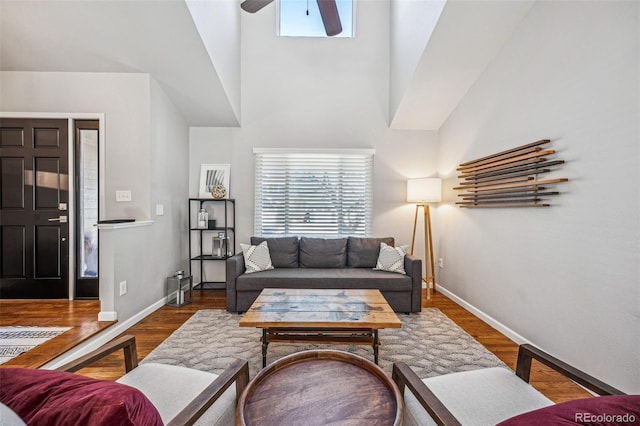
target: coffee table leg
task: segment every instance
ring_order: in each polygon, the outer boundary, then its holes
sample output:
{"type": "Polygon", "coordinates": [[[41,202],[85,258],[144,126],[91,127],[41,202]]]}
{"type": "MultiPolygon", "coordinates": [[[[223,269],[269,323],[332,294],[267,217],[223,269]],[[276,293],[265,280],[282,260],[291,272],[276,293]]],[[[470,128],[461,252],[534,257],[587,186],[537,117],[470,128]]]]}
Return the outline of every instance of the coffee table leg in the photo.
{"type": "Polygon", "coordinates": [[[376,329],[377,330],[373,330],[374,334],[373,342],[374,360],[375,364],[378,364],[378,353],[379,345],[378,330],[376,329]]]}
{"type": "Polygon", "coordinates": [[[266,359],[268,342],[267,339],[267,330],[263,328],[262,347],[262,361],[263,368],[266,367],[266,359]]]}

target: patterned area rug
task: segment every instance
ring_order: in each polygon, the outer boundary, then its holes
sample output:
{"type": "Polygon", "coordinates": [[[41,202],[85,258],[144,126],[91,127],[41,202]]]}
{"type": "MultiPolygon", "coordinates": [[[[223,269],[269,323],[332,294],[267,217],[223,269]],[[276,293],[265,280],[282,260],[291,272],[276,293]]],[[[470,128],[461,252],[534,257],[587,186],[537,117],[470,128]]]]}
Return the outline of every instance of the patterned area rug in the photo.
{"type": "MultiPolygon", "coordinates": [[[[453,372],[498,366],[508,368],[505,364],[436,308],[428,308],[417,314],[398,314],[404,326],[399,329],[384,329],[379,332],[381,343],[379,351],[379,365],[390,375],[393,362],[400,361],[407,363],[422,379],[453,372]]],[[[236,358],[249,360],[251,378],[262,368],[261,341],[261,330],[254,328],[242,328],[238,326],[241,315],[219,310],[200,310],[148,355],[142,362],[153,362],[183,366],[219,374],[236,358]]],[[[286,355],[306,349],[335,349],[349,351],[373,361],[373,350],[370,346],[346,345],[270,343],[267,355],[268,364],[286,355]]]]}
{"type": "Polygon", "coordinates": [[[28,351],[45,342],[61,334],[70,329],[70,327],[32,327],[17,326],[13,327],[0,327],[0,365],[23,353],[28,351]]]}

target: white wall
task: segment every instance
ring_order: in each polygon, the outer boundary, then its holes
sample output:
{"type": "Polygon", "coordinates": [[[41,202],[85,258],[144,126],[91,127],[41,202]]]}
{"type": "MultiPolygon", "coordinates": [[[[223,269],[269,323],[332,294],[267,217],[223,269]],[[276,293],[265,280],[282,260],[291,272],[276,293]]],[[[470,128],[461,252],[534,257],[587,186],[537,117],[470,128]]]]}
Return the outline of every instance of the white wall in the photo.
{"type": "Polygon", "coordinates": [[[100,172],[105,181],[106,193],[101,194],[100,201],[105,213],[100,219],[130,217],[140,220],[155,219],[155,224],[146,227],[100,231],[100,289],[101,309],[103,313],[117,312],[118,321],[124,321],[162,299],[164,295],[165,278],[177,269],[186,267],[186,211],[187,175],[185,171],[188,155],[188,129],[185,121],[154,80],[145,74],[70,73],[1,72],[0,103],[3,112],[45,113],[104,113],[105,121],[105,169],[100,172]],[[132,202],[115,203],[115,192],[119,189],[131,189],[132,202]],[[164,216],[151,216],[151,205],[155,214],[155,204],[164,204],[164,216]],[[125,280],[129,283],[127,295],[120,296],[118,283],[125,280]]]}
{"type": "Polygon", "coordinates": [[[562,192],[547,209],[508,209],[463,210],[446,203],[438,209],[441,236],[440,254],[446,262],[438,280],[445,288],[530,341],[566,361],[627,392],[640,393],[640,233],[639,74],[639,2],[537,2],[503,49],[441,128],[439,136],[439,172],[456,182],[454,168],[461,162],[543,138],[550,138],[558,156],[568,162],[553,176],[570,178],[570,182],[556,186],[562,192]]]}
{"type": "Polygon", "coordinates": [[[101,200],[101,210],[107,214],[100,219],[128,217],[141,220],[150,218],[150,202],[149,183],[150,177],[149,90],[149,78],[148,74],[35,72],[8,72],[0,72],[0,109],[5,112],[98,113],[106,113],[106,167],[105,176],[109,177],[106,183],[106,192],[101,200]],[[130,189],[132,193],[132,202],[115,203],[115,190],[130,189]]]}
{"type": "Polygon", "coordinates": [[[237,198],[238,243],[248,243],[254,228],[254,160],[252,152],[253,147],[338,148],[375,148],[374,173],[374,213],[373,234],[377,236],[394,236],[398,244],[410,244],[414,209],[405,202],[405,178],[433,175],[436,169],[437,133],[425,131],[398,131],[388,129],[389,87],[389,2],[366,2],[357,3],[356,38],[318,39],[277,37],[275,29],[275,7],[268,6],[255,14],[242,14],[242,128],[190,128],[190,195],[196,196],[201,163],[231,163],[231,197],[237,198]]]}

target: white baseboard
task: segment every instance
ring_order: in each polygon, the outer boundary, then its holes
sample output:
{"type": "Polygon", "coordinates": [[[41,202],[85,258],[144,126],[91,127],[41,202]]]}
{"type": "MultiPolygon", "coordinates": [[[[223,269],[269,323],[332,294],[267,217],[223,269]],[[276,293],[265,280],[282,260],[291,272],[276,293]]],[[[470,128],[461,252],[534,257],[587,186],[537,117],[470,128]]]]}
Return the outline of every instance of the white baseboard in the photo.
{"type": "Polygon", "coordinates": [[[167,299],[165,297],[151,305],[132,317],[120,323],[120,322],[108,328],[67,352],[49,362],[40,368],[44,369],[55,369],[84,355],[100,347],[113,339],[155,311],[165,305],[167,299]]]}
{"type": "Polygon", "coordinates": [[[442,293],[456,303],[508,337],[519,345],[527,343],[531,343],[530,341],[484,312],[467,302],[442,286],[438,285],[437,291],[442,293]]]}
{"type": "Polygon", "coordinates": [[[98,315],[98,321],[116,321],[117,319],[117,312],[113,311],[101,311],[98,315]]]}

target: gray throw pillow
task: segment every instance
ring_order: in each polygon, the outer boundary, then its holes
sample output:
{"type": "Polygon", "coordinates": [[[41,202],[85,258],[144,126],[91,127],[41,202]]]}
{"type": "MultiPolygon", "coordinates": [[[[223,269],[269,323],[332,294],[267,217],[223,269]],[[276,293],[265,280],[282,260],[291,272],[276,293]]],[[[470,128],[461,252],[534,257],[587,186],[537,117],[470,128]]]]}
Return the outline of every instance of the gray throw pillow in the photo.
{"type": "Polygon", "coordinates": [[[344,268],[346,265],[347,238],[328,239],[305,237],[300,237],[300,266],[308,268],[344,268]]]}
{"type": "Polygon", "coordinates": [[[380,243],[383,242],[390,246],[394,246],[394,237],[388,237],[376,238],[374,237],[348,237],[347,250],[347,266],[357,268],[374,268],[376,265],[380,250],[380,243]]]}
{"type": "Polygon", "coordinates": [[[292,237],[277,237],[271,238],[255,237],[251,237],[251,245],[257,245],[265,241],[266,241],[268,246],[272,262],[275,268],[297,268],[299,265],[299,242],[298,237],[294,236],[292,237]]]}

